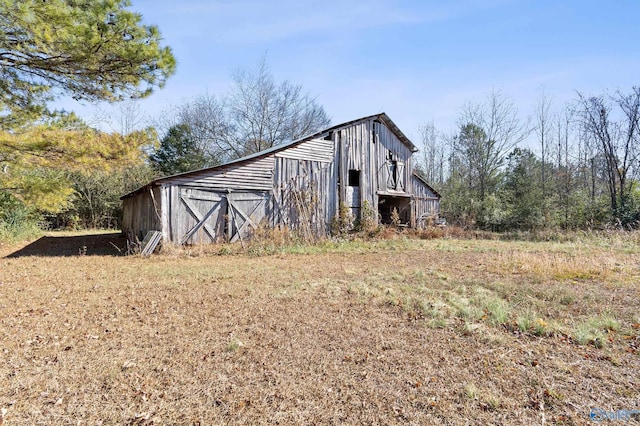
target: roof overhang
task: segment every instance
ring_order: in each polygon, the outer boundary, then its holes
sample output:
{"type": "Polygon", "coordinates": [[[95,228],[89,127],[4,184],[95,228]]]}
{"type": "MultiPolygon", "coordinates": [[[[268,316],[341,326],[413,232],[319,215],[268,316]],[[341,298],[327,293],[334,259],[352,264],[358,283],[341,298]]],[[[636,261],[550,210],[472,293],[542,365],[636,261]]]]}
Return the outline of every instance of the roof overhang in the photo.
{"type": "Polygon", "coordinates": [[[384,196],[396,198],[412,198],[413,195],[409,193],[403,192],[382,191],[377,191],[377,195],[380,196],[384,196]]]}

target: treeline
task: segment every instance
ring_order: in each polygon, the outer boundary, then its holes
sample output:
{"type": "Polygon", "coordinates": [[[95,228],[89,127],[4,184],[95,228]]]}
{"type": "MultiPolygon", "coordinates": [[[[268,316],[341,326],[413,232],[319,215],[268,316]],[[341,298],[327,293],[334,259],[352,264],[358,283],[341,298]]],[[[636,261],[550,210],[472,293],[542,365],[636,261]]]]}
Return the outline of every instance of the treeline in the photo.
{"type": "Polygon", "coordinates": [[[532,118],[522,119],[511,101],[500,93],[491,93],[484,102],[476,104],[468,103],[461,109],[457,131],[451,135],[440,134],[433,125],[423,126],[420,131],[422,146],[418,167],[423,175],[442,194],[441,213],[449,223],[457,226],[497,231],[554,229],[635,228],[640,227],[640,188],[638,180],[640,169],[640,88],[634,87],[630,91],[594,96],[577,95],[574,102],[557,109],[549,97],[541,93],[532,118]]]}
{"type": "MultiPolygon", "coordinates": [[[[530,231],[549,229],[637,228],[640,223],[640,191],[638,183],[640,168],[640,88],[634,88],[628,93],[619,92],[589,97],[578,95],[575,102],[556,109],[550,98],[541,94],[532,118],[522,119],[510,99],[499,93],[491,93],[482,103],[467,103],[461,109],[457,131],[451,135],[441,134],[432,124],[420,128],[421,150],[416,163],[421,173],[442,195],[441,212],[449,224],[466,228],[496,231],[530,231]]],[[[121,212],[120,196],[158,177],[208,166],[254,152],[299,136],[295,129],[314,131],[330,124],[324,110],[297,86],[276,82],[262,61],[252,73],[239,73],[232,93],[221,102],[210,96],[203,96],[172,108],[156,126],[139,130],[142,113],[134,102],[121,107],[120,132],[106,133],[93,129],[73,114],[58,113],[21,128],[0,132],[0,239],[33,235],[43,228],[118,228],[121,212]],[[238,124],[244,119],[260,123],[261,135],[252,134],[238,124]],[[239,102],[247,86],[252,87],[255,94],[239,102]],[[290,87],[296,87],[297,98],[305,102],[292,102],[290,87]],[[270,116],[259,106],[268,105],[270,116]]]]}

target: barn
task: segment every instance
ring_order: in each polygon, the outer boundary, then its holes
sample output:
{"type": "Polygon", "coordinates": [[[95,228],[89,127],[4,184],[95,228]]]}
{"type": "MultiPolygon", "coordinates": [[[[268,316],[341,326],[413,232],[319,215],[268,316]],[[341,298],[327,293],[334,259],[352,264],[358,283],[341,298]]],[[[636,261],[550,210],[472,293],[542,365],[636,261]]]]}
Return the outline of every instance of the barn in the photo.
{"type": "Polygon", "coordinates": [[[164,242],[188,244],[244,240],[259,226],[284,227],[313,236],[328,235],[337,217],[355,222],[364,215],[375,223],[384,224],[399,220],[405,226],[419,226],[424,219],[438,214],[440,195],[414,172],[412,160],[417,148],[384,112],[337,125],[300,139],[221,165],[158,179],[122,197],[123,205],[122,230],[130,240],[142,239],[148,231],[160,231],[164,242]]]}

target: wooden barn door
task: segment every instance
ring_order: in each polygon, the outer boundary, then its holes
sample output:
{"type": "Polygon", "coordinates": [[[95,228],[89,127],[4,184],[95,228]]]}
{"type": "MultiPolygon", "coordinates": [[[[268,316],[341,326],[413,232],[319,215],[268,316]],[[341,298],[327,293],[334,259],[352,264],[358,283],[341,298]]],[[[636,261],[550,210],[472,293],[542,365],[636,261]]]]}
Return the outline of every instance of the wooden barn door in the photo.
{"type": "Polygon", "coordinates": [[[228,192],[214,191],[192,188],[180,188],[178,197],[179,205],[176,213],[171,215],[176,225],[172,227],[178,239],[172,239],[182,244],[190,244],[220,242],[224,240],[233,242],[247,238],[251,232],[257,228],[263,220],[271,218],[272,210],[272,205],[270,192],[260,191],[234,191],[228,192]]]}
{"type": "Polygon", "coordinates": [[[180,212],[185,214],[179,214],[180,226],[176,229],[180,230],[178,235],[180,244],[209,243],[218,241],[224,236],[225,216],[227,212],[227,205],[226,194],[195,189],[189,189],[181,188],[179,195],[180,208],[180,212]]]}
{"type": "Polygon", "coordinates": [[[269,218],[270,206],[270,194],[266,192],[231,192],[226,195],[228,207],[227,222],[227,237],[229,241],[233,242],[247,238],[251,232],[257,228],[263,220],[269,218]]]}

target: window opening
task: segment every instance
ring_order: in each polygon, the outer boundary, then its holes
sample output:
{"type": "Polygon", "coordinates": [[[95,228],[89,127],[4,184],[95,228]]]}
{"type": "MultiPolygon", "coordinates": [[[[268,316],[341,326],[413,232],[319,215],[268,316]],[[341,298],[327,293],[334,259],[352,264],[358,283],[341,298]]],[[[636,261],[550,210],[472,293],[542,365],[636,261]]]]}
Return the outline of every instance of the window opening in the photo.
{"type": "Polygon", "coordinates": [[[360,171],[358,170],[352,170],[354,169],[348,171],[348,186],[357,187],[361,186],[360,185],[360,171]]]}

